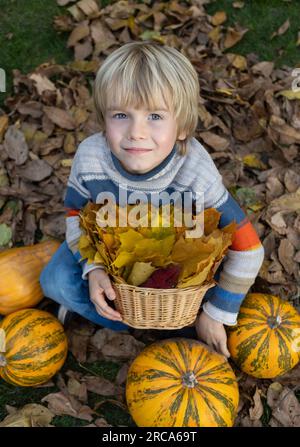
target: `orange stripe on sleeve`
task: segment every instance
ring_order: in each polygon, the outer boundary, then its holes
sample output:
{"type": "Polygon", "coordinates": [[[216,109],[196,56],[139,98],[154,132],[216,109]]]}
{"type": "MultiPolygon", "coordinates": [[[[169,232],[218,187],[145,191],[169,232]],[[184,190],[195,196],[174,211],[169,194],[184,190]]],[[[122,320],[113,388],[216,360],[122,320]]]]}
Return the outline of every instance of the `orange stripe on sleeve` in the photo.
{"type": "Polygon", "coordinates": [[[232,245],[231,244],[230,249],[238,251],[251,250],[257,249],[261,246],[261,242],[252,224],[249,222],[243,226],[236,231],[234,237],[232,245]]]}
{"type": "Polygon", "coordinates": [[[66,213],[66,217],[75,216],[79,215],[80,210],[73,209],[69,209],[66,213]]]}

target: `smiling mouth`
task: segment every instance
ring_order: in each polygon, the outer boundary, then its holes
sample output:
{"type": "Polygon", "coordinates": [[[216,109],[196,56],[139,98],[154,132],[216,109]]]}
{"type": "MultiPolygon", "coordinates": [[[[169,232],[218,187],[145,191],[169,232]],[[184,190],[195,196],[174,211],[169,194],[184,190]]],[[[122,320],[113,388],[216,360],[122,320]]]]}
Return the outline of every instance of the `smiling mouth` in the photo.
{"type": "Polygon", "coordinates": [[[142,148],[137,148],[132,147],[128,148],[123,148],[126,150],[139,150],[143,151],[147,150],[151,150],[152,149],[142,148]]]}
{"type": "Polygon", "coordinates": [[[137,153],[143,153],[153,151],[150,149],[141,149],[129,148],[124,150],[128,151],[126,152],[137,153]]]}

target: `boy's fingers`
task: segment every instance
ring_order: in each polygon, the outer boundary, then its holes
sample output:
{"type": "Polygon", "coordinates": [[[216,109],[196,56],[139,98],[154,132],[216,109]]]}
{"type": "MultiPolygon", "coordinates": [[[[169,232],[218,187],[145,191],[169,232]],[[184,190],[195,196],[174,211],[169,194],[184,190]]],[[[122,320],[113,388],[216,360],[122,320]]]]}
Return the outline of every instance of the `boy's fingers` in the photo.
{"type": "Polygon", "coordinates": [[[96,296],[92,298],[91,299],[95,305],[98,309],[97,308],[98,313],[100,311],[103,316],[107,317],[107,318],[120,320],[122,319],[120,313],[111,308],[106,302],[104,297],[103,292],[99,291],[101,292],[96,296]]]}
{"type": "Polygon", "coordinates": [[[122,319],[118,317],[113,316],[107,312],[106,312],[101,308],[95,304],[95,306],[97,313],[105,318],[106,318],[113,321],[122,321],[122,319]]]}
{"type": "Polygon", "coordinates": [[[110,300],[114,300],[116,297],[115,291],[114,291],[112,287],[108,288],[105,289],[105,294],[110,300]]]}
{"type": "Polygon", "coordinates": [[[114,290],[112,287],[110,279],[108,277],[104,277],[106,278],[101,279],[101,287],[99,287],[100,291],[105,293],[106,296],[111,300],[115,299],[116,295],[114,290]]]}
{"type": "Polygon", "coordinates": [[[104,317],[115,321],[122,321],[120,314],[116,314],[110,311],[112,310],[113,311],[113,309],[111,309],[108,305],[108,309],[106,308],[101,307],[95,303],[95,307],[98,313],[104,317]]]}
{"type": "Polygon", "coordinates": [[[226,341],[224,341],[219,343],[219,350],[225,357],[229,358],[230,356],[230,352],[228,350],[226,341]]]}

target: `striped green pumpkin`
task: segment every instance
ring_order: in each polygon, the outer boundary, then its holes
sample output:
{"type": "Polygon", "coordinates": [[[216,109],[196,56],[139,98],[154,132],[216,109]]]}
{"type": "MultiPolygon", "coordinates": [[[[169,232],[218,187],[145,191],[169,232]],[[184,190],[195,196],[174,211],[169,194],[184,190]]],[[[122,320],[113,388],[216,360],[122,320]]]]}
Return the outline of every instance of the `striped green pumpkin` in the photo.
{"type": "Polygon", "coordinates": [[[300,336],[300,316],[296,309],[288,302],[281,300],[279,297],[267,294],[255,293],[247,295],[241,306],[236,327],[228,327],[228,348],[233,359],[240,369],[248,374],[258,378],[273,378],[286,372],[295,366],[299,362],[300,336]]]}
{"type": "Polygon", "coordinates": [[[21,386],[34,386],[42,384],[48,381],[64,364],[67,354],[67,339],[63,327],[57,319],[50,313],[36,309],[25,309],[10,314],[0,321],[0,335],[1,339],[0,346],[0,376],[9,383],[21,386]]]}
{"type": "Polygon", "coordinates": [[[203,427],[232,426],[236,416],[239,398],[239,394],[237,382],[235,375],[227,360],[221,355],[216,353],[197,340],[182,338],[174,338],[156,342],[146,347],[135,359],[129,368],[126,385],[126,398],[129,411],[136,424],[143,427],[203,427]]]}

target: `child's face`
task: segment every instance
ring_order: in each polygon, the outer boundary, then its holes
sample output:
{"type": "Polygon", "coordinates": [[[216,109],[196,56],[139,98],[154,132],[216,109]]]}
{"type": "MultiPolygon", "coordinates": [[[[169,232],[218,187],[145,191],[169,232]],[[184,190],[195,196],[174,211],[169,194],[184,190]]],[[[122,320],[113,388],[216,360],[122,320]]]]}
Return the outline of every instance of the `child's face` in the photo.
{"type": "MultiPolygon", "coordinates": [[[[177,131],[177,124],[173,114],[169,111],[163,102],[159,110],[152,110],[128,108],[129,109],[107,109],[105,119],[105,132],[107,141],[111,150],[128,172],[136,174],[142,174],[148,172],[158,165],[169,155],[176,141],[177,131]],[[128,150],[128,148],[135,148],[135,151],[128,150]]],[[[184,139],[186,135],[182,134],[177,139],[184,139]]]]}

